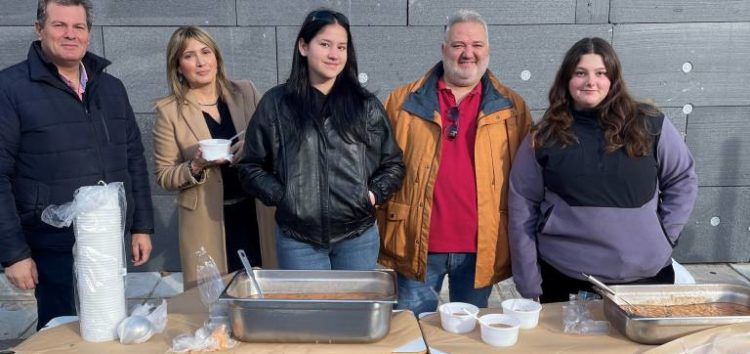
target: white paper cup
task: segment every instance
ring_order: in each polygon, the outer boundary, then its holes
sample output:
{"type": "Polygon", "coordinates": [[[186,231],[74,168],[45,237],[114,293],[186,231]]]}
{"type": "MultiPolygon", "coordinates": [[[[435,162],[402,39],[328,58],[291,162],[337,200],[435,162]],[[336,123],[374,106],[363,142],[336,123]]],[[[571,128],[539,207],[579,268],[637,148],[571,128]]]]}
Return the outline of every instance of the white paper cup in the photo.
{"type": "Polygon", "coordinates": [[[464,308],[476,316],[479,312],[479,308],[469,303],[457,302],[451,302],[441,305],[438,309],[440,315],[442,328],[449,332],[458,334],[467,333],[473,330],[476,324],[476,319],[463,311],[464,308]]]}
{"type": "Polygon", "coordinates": [[[503,314],[489,314],[480,317],[480,323],[481,339],[487,344],[494,346],[505,347],[514,345],[517,341],[519,332],[520,322],[518,318],[503,314]]]}
{"type": "Polygon", "coordinates": [[[542,305],[536,301],[520,298],[504,300],[501,304],[504,313],[518,318],[520,322],[520,328],[527,329],[535,328],[537,326],[542,305]]]}
{"type": "Polygon", "coordinates": [[[230,152],[231,141],[226,139],[207,139],[203,140],[200,140],[199,143],[202,150],[202,155],[205,160],[210,161],[215,161],[229,156],[230,152]]]}

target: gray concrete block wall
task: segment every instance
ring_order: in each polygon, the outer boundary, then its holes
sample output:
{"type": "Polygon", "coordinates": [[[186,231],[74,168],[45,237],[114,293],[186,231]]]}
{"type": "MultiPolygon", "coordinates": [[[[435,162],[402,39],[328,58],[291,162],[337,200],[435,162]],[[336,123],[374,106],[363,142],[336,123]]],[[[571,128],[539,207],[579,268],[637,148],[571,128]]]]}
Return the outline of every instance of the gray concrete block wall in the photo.
{"type": "Polygon", "coordinates": [[[613,42],[623,64],[623,71],[633,92],[643,97],[653,98],[662,107],[690,105],[697,106],[750,106],[750,95],[747,82],[750,82],[750,22],[736,23],[702,23],[661,24],[625,24],[615,28],[613,42]]]}
{"type": "MultiPolygon", "coordinates": [[[[325,5],[349,15],[361,73],[366,74],[365,85],[382,99],[395,87],[419,77],[439,60],[445,19],[459,7],[478,10],[490,24],[491,68],[499,78],[526,98],[536,120],[541,117],[547,104],[547,92],[566,49],[583,36],[600,36],[612,42],[621,58],[628,87],[637,98],[651,100],[660,106],[684,136],[695,157],[701,185],[698,204],[674,254],[682,262],[747,261],[750,257],[750,168],[748,131],[750,127],[750,13],[749,0],[543,0],[539,1],[489,0],[278,0],[146,0],[140,1],[96,0],[91,50],[113,61],[108,71],[124,81],[137,116],[149,159],[152,151],[153,100],[167,93],[164,58],[168,38],[178,25],[202,25],[218,39],[231,79],[252,79],[262,92],[285,80],[290,68],[293,43],[299,25],[307,12],[325,5]]],[[[25,59],[29,42],[36,37],[32,27],[36,9],[33,1],[0,0],[0,69],[25,59]]],[[[150,270],[178,270],[175,197],[152,183],[157,223],[154,259],[146,268],[150,270]]]]}
{"type": "Polygon", "coordinates": [[[671,23],[688,22],[733,22],[750,20],[750,2],[743,0],[682,0],[678,1],[660,0],[656,1],[650,0],[612,0],[610,18],[614,23],[642,23],[647,22],[656,23],[673,22],[671,23]]]}
{"type": "Polygon", "coordinates": [[[351,24],[355,26],[404,26],[407,22],[407,5],[405,0],[381,0],[377,1],[367,0],[311,0],[307,1],[293,0],[278,0],[274,1],[260,0],[237,0],[237,24],[241,26],[299,26],[308,12],[323,7],[331,8],[344,14],[348,17],[351,24]]]}
{"type": "Polygon", "coordinates": [[[463,8],[475,10],[482,14],[488,24],[516,24],[529,25],[546,24],[575,23],[576,7],[576,0],[554,0],[516,1],[466,0],[462,1],[448,0],[409,0],[409,25],[417,26],[422,25],[430,25],[443,26],[450,15],[458,9],[463,8]]]}
{"type": "Polygon", "coordinates": [[[191,24],[205,26],[233,26],[237,24],[235,12],[235,1],[229,0],[208,0],[194,1],[172,0],[145,0],[133,1],[111,0],[94,0],[94,20],[97,25],[106,26],[177,26],[185,24],[191,24]]]}

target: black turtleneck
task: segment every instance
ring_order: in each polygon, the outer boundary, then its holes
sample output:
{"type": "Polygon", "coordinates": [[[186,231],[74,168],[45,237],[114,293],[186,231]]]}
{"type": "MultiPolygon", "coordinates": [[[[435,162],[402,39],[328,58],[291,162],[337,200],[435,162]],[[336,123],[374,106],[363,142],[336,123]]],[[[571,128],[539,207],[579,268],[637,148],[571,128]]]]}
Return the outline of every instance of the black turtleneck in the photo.
{"type": "Polygon", "coordinates": [[[639,207],[653,198],[657,185],[657,163],[652,149],[647,156],[636,158],[629,157],[623,148],[611,153],[606,153],[604,132],[600,125],[597,111],[572,111],[574,122],[572,129],[578,142],[564,148],[557,144],[551,144],[537,151],[536,156],[543,170],[544,183],[549,190],[559,195],[571,206],[586,206],[632,208],[639,207]]]}

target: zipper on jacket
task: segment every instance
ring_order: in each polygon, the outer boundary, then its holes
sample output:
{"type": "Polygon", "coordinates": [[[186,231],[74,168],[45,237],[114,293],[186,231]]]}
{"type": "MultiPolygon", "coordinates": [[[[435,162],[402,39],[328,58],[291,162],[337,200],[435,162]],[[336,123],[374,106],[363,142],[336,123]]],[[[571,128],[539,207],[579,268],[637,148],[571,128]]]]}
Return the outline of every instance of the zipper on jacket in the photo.
{"type": "MultiPolygon", "coordinates": [[[[98,115],[102,124],[107,141],[107,143],[111,143],[111,138],[107,123],[103,113],[98,115]]],[[[98,98],[94,103],[95,107],[96,107],[97,111],[101,112],[101,109],[98,98]]]]}
{"type": "MultiPolygon", "coordinates": [[[[494,154],[495,151],[493,145],[493,141],[492,137],[485,127],[485,130],[487,136],[487,140],[490,146],[491,167],[492,175],[491,183],[493,191],[496,187],[496,168],[497,170],[496,162],[497,158],[494,154]]],[[[479,139],[479,130],[482,126],[477,126],[477,137],[475,138],[475,142],[474,153],[476,157],[476,143],[479,139]]],[[[477,122],[483,117],[487,116],[482,116],[477,118],[477,122]]],[[[479,186],[479,181],[475,180],[476,185],[479,186]]],[[[475,171],[476,169],[476,162],[475,164],[475,171]]]]}
{"type": "MultiPolygon", "coordinates": [[[[367,211],[371,205],[369,198],[369,194],[370,190],[369,185],[369,177],[367,173],[367,169],[366,164],[367,164],[366,151],[367,146],[365,142],[361,144],[358,144],[360,148],[360,171],[362,178],[362,183],[365,190],[365,194],[367,205],[365,205],[367,211]]],[[[369,133],[368,138],[369,140],[369,133]]]]}
{"type": "MultiPolygon", "coordinates": [[[[93,135],[96,147],[96,150],[100,168],[101,178],[103,181],[108,182],[106,170],[104,160],[102,153],[102,147],[100,141],[95,137],[97,137],[95,124],[90,111],[88,103],[87,105],[90,90],[93,88],[93,83],[87,86],[89,86],[83,94],[83,97],[78,101],[80,102],[93,135]]],[[[106,133],[109,142],[109,135],[108,130],[106,133]]]]}
{"type": "Polygon", "coordinates": [[[321,241],[329,250],[331,245],[330,236],[330,225],[329,204],[328,204],[330,196],[329,185],[329,180],[328,176],[330,171],[328,164],[328,143],[325,128],[325,121],[321,122],[314,121],[313,124],[318,135],[318,146],[322,145],[323,149],[326,152],[319,158],[323,159],[323,164],[321,174],[321,181],[319,185],[321,216],[321,241]]]}

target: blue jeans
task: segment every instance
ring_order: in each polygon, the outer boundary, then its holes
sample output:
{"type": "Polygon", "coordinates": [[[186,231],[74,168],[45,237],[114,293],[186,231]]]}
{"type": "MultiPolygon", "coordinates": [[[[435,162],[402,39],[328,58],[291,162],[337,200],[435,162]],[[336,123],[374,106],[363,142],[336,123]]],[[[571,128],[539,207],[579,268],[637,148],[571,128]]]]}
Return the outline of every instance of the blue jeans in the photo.
{"type": "Polygon", "coordinates": [[[451,302],[466,302],[481,308],[487,308],[488,299],[492,289],[492,285],[476,289],[474,287],[476,253],[428,253],[426,281],[423,282],[398,275],[398,284],[399,297],[396,309],[409,309],[417,315],[423,312],[436,311],[438,303],[438,295],[440,292],[445,274],[449,276],[449,296],[451,302]]]}
{"type": "Polygon", "coordinates": [[[331,245],[330,249],[315,246],[308,243],[296,240],[286,235],[277,227],[276,232],[277,241],[276,242],[278,263],[280,269],[314,270],[375,270],[379,250],[380,240],[377,225],[374,224],[360,235],[331,245]]]}

